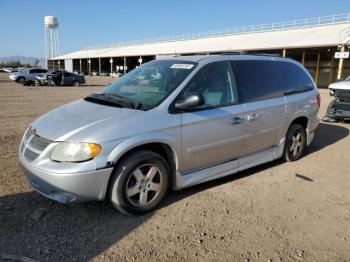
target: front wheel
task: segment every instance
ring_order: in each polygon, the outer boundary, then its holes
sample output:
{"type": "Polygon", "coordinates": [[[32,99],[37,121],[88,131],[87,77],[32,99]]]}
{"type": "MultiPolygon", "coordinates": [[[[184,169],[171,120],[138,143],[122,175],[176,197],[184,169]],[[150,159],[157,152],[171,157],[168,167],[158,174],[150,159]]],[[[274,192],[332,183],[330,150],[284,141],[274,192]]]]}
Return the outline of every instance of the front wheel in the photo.
{"type": "Polygon", "coordinates": [[[164,197],[169,187],[169,168],[167,163],[162,156],[152,151],[144,150],[132,153],[123,160],[113,172],[110,187],[110,201],[118,210],[125,214],[142,214],[153,210],[161,201],[164,197]]]}
{"type": "Polygon", "coordinates": [[[79,87],[80,86],[80,82],[78,81],[74,81],[73,84],[74,87],[79,87]]]}
{"type": "Polygon", "coordinates": [[[301,158],[305,150],[306,146],[306,133],[304,127],[298,124],[292,124],[289,128],[287,133],[285,145],[283,158],[288,162],[295,161],[301,158]]]}
{"type": "Polygon", "coordinates": [[[24,77],[18,77],[16,80],[17,83],[23,84],[26,80],[24,77]]]}

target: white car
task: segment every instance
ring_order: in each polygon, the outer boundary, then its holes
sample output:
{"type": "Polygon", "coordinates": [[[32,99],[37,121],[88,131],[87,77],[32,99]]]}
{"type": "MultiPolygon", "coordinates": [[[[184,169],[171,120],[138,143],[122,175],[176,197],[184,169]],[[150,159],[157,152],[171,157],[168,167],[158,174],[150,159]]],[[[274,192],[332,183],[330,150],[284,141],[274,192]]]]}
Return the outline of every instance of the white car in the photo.
{"type": "Polygon", "coordinates": [[[330,103],[328,107],[326,116],[322,119],[325,121],[332,122],[347,120],[350,120],[350,76],[347,77],[341,81],[336,82],[329,85],[330,94],[331,96],[335,96],[335,99],[330,103]]]}

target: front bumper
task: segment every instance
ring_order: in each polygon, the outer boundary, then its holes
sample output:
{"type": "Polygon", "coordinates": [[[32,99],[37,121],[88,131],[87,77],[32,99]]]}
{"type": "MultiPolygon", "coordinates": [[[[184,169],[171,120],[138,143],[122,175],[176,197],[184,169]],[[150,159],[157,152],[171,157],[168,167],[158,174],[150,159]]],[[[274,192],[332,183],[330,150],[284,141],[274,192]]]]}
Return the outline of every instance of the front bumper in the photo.
{"type": "Polygon", "coordinates": [[[20,164],[30,186],[39,193],[53,200],[63,203],[73,203],[95,200],[103,200],[105,196],[110,175],[112,171],[112,168],[108,168],[87,172],[75,173],[67,174],[55,173],[39,169],[22,159],[20,159],[20,164]]]}

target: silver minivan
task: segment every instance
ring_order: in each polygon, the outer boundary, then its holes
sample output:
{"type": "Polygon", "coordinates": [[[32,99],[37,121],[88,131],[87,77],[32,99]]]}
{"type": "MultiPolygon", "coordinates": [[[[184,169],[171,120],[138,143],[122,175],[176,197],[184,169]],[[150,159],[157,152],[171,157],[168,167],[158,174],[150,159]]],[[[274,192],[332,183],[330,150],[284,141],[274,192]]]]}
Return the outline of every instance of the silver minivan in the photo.
{"type": "Polygon", "coordinates": [[[320,105],[320,97],[314,82],[305,68],[293,60],[269,55],[223,54],[222,55],[170,57],[149,62],[133,70],[98,93],[92,94],[82,99],[62,106],[40,117],[30,125],[24,135],[19,148],[19,160],[29,184],[34,190],[51,199],[64,203],[109,199],[117,209],[126,214],[142,214],[155,208],[161,201],[169,189],[177,190],[238,172],[283,157],[287,162],[299,159],[312,140],[319,121],[317,115],[320,105]]]}

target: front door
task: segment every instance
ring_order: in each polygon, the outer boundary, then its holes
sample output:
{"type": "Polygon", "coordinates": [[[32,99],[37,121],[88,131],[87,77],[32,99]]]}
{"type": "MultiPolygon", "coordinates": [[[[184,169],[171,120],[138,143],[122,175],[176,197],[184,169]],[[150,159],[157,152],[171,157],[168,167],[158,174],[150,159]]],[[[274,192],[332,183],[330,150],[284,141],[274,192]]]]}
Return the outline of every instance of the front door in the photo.
{"type": "Polygon", "coordinates": [[[209,64],[205,66],[197,73],[189,84],[184,90],[180,97],[183,99],[187,96],[194,93],[204,95],[205,104],[189,112],[182,113],[182,148],[183,162],[182,171],[185,173],[233,160],[239,157],[241,153],[244,138],[246,133],[245,112],[244,106],[238,103],[238,97],[235,79],[229,62],[224,61],[209,64]]]}

